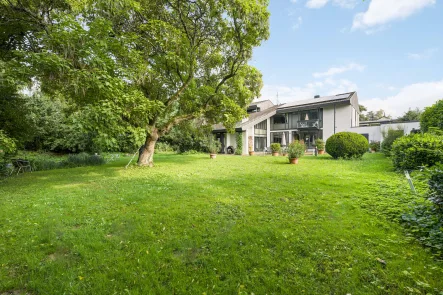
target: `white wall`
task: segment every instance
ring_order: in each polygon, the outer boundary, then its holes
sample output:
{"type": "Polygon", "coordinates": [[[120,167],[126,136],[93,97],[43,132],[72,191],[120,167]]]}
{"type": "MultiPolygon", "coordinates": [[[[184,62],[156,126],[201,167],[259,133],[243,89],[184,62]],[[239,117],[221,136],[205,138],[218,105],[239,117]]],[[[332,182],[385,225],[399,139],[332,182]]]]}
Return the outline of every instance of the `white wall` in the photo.
{"type": "Polygon", "coordinates": [[[399,128],[404,129],[405,133],[405,135],[407,135],[411,133],[412,129],[420,129],[420,125],[419,122],[408,122],[404,123],[399,123],[385,124],[378,126],[369,126],[353,128],[349,131],[361,134],[369,134],[369,141],[378,141],[382,142],[383,140],[382,131],[386,131],[390,128],[394,129],[398,129],[399,128]]]}
{"type": "MultiPolygon", "coordinates": [[[[335,133],[346,131],[350,131],[351,127],[351,118],[353,107],[350,105],[338,105],[335,109],[335,133]]],[[[325,141],[334,134],[334,106],[330,106],[323,108],[323,138],[325,141]]]]}

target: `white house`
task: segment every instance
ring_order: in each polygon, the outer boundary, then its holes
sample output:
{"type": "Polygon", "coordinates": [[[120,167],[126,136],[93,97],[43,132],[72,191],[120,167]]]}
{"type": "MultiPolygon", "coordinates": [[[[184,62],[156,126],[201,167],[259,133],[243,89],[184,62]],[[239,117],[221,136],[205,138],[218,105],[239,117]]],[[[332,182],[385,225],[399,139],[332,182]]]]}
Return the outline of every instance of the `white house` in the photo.
{"type": "MultiPolygon", "coordinates": [[[[336,133],[346,131],[362,134],[370,141],[382,141],[382,131],[392,125],[397,128],[398,123],[388,122],[378,122],[374,124],[370,122],[364,122],[371,126],[361,126],[359,120],[359,107],[358,96],[356,91],[324,97],[316,96],[312,99],[297,101],[276,106],[269,100],[260,101],[251,103],[247,109],[249,117],[236,124],[235,133],[241,133],[243,145],[242,154],[247,154],[249,138],[251,138],[253,151],[262,151],[272,143],[282,143],[283,137],[287,144],[294,140],[304,140],[309,149],[313,149],[316,139],[320,138],[326,141],[331,136],[336,133]]],[[[228,152],[228,147],[237,148],[236,135],[227,133],[223,125],[219,124],[213,127],[213,132],[222,144],[222,153],[228,152]]],[[[407,135],[412,129],[419,129],[417,122],[401,124],[407,135]]]]}

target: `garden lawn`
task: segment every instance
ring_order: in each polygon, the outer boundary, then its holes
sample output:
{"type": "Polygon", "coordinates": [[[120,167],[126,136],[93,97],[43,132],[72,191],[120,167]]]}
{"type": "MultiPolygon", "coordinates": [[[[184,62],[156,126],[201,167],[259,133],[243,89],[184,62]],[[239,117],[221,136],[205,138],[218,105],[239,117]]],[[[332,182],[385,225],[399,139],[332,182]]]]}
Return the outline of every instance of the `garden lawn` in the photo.
{"type": "Polygon", "coordinates": [[[443,294],[443,263],[434,260],[430,252],[406,236],[397,220],[415,197],[410,194],[404,176],[394,173],[389,161],[380,154],[368,154],[360,161],[336,161],[327,156],[301,158],[299,165],[289,165],[284,157],[258,156],[253,157],[223,156],[211,161],[208,155],[156,155],[154,168],[125,167],[127,157],[101,167],[88,167],[28,173],[0,182],[0,294],[272,294],[443,294]]]}

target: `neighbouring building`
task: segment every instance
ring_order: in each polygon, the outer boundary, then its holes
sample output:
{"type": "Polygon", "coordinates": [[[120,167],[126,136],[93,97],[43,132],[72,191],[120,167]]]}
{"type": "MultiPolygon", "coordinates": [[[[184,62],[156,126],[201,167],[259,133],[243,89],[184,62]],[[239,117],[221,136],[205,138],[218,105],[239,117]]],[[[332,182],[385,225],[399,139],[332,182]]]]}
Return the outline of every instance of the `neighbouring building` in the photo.
{"type": "MultiPolygon", "coordinates": [[[[326,141],[329,137],[338,132],[347,131],[363,134],[370,141],[382,141],[382,131],[390,127],[398,128],[402,127],[407,135],[412,129],[420,129],[416,122],[399,124],[391,121],[367,122],[359,122],[359,107],[358,96],[356,91],[324,97],[316,96],[311,99],[296,101],[280,105],[275,105],[269,100],[265,100],[251,103],[247,109],[249,117],[236,124],[235,132],[241,134],[243,145],[242,154],[248,154],[248,143],[252,142],[252,149],[257,152],[262,151],[272,143],[289,143],[294,140],[303,140],[309,150],[314,148],[316,139],[320,138],[326,141]]],[[[228,134],[223,125],[219,124],[213,127],[213,132],[222,144],[221,152],[226,153],[229,147],[237,149],[236,134],[228,134]]]]}

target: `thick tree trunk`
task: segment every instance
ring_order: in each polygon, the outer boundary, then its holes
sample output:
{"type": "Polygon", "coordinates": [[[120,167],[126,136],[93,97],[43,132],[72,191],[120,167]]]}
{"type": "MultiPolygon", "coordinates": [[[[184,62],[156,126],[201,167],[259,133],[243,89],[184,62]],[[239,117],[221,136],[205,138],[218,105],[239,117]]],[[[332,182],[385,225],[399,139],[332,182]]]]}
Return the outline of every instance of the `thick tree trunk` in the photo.
{"type": "Polygon", "coordinates": [[[153,128],[151,132],[147,137],[145,143],[140,149],[138,161],[138,165],[141,166],[146,166],[153,167],[153,159],[155,147],[155,145],[159,137],[158,130],[159,129],[153,128]]]}

